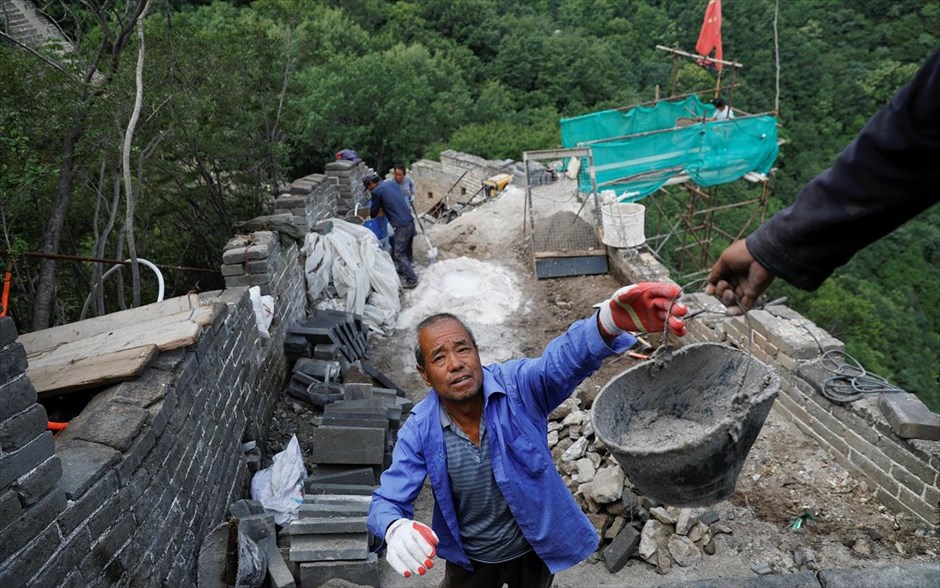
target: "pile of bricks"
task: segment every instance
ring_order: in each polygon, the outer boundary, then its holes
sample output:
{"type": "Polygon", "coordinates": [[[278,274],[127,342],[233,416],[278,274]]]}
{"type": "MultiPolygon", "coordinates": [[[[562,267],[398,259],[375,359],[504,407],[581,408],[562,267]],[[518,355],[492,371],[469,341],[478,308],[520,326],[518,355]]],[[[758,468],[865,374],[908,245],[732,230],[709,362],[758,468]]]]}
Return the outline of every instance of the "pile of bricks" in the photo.
{"type": "Polygon", "coordinates": [[[368,200],[362,181],[363,177],[368,173],[373,173],[372,169],[367,167],[364,163],[345,160],[339,160],[326,164],[325,169],[326,176],[333,181],[336,191],[336,216],[341,217],[355,211],[356,205],[364,206],[368,200]]]}
{"type": "Polygon", "coordinates": [[[317,468],[305,482],[305,497],[297,518],[290,525],[290,560],[300,564],[301,586],[319,586],[332,579],[340,579],[360,585],[378,586],[378,561],[375,553],[370,552],[370,539],[366,524],[368,508],[372,493],[381,473],[391,463],[391,451],[402,416],[414,405],[391,389],[377,388],[367,382],[350,382],[342,386],[343,398],[327,405],[322,416],[318,417],[313,442],[313,460],[317,468]]]}
{"type": "Polygon", "coordinates": [[[278,234],[270,231],[257,231],[247,235],[238,235],[229,240],[224,247],[221,272],[225,279],[226,288],[259,286],[263,295],[272,295],[272,285],[278,283],[281,275],[286,271],[295,269],[283,263],[284,257],[281,252],[281,246],[278,234]]]}
{"type": "Polygon", "coordinates": [[[324,220],[333,216],[336,207],[337,197],[336,183],[322,174],[312,174],[279,187],[279,194],[274,201],[274,214],[289,214],[291,218],[290,223],[306,232],[324,220]]]}

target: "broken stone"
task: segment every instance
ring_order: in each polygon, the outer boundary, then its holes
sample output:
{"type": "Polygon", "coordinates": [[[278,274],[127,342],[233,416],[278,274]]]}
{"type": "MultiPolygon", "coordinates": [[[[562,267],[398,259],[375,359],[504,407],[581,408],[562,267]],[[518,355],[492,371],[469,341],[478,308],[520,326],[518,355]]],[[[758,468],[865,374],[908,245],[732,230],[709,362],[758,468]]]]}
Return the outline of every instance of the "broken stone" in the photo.
{"type": "MultiPolygon", "coordinates": [[[[584,456],[587,447],[588,441],[587,437],[582,437],[571,444],[562,456],[562,461],[574,461],[584,456]]],[[[560,445],[564,441],[559,441],[560,445]]]]}
{"type": "Polygon", "coordinates": [[[591,482],[595,476],[595,467],[592,461],[587,458],[580,458],[576,463],[578,480],[583,483],[591,482]]]}
{"type": "Polygon", "coordinates": [[[573,439],[577,439],[582,437],[581,428],[580,426],[572,426],[568,428],[568,434],[569,438],[573,439]]]}
{"type": "Polygon", "coordinates": [[[720,523],[716,523],[710,526],[713,533],[726,534],[731,534],[733,533],[732,529],[728,526],[724,524],[720,523]]]}
{"type": "Polygon", "coordinates": [[[680,566],[687,567],[692,564],[701,559],[702,555],[698,548],[688,537],[679,535],[672,535],[668,542],[668,549],[671,556],[680,566]]]}
{"type": "Polygon", "coordinates": [[[572,411],[579,410],[580,404],[581,403],[580,399],[574,396],[571,396],[554,409],[549,416],[549,420],[553,420],[560,421],[567,417],[572,411]]]}
{"type": "Polygon", "coordinates": [[[636,530],[631,527],[626,527],[612,542],[603,552],[605,563],[609,572],[614,573],[621,569],[635,552],[640,541],[640,535],[636,530]]]}
{"type": "Polygon", "coordinates": [[[709,528],[701,522],[696,522],[689,531],[687,535],[690,540],[697,543],[703,539],[706,535],[706,534],[710,536],[709,528]]]}
{"type": "Polygon", "coordinates": [[[710,525],[720,520],[720,516],[717,511],[713,510],[707,510],[699,516],[699,520],[706,525],[710,525]]]}
{"type": "Polygon", "coordinates": [[[611,465],[603,468],[596,472],[593,481],[593,498],[597,503],[606,504],[620,500],[622,493],[625,475],[622,469],[617,465],[611,465]]]}
{"type": "Polygon", "coordinates": [[[671,516],[668,513],[663,507],[656,507],[651,509],[650,510],[650,515],[657,520],[663,524],[668,525],[675,525],[675,519],[671,516]]]}
{"type": "Polygon", "coordinates": [[[550,448],[554,447],[558,443],[559,439],[559,434],[557,430],[553,430],[548,432],[547,437],[547,443],[550,448]]]}
{"type": "Polygon", "coordinates": [[[865,538],[860,538],[853,544],[852,548],[853,552],[862,557],[867,557],[872,555],[872,545],[871,541],[865,538]]]}
{"type": "Polygon", "coordinates": [[[773,570],[767,562],[763,561],[756,561],[751,566],[751,570],[759,575],[765,575],[772,574],[773,570]]]}
{"type": "Polygon", "coordinates": [[[697,510],[689,508],[681,508],[676,519],[676,534],[683,536],[688,535],[689,532],[697,522],[698,514],[697,510]]]}
{"type": "Polygon", "coordinates": [[[596,471],[599,468],[602,462],[602,458],[598,453],[594,452],[589,452],[584,456],[591,460],[596,471]]]}
{"type": "Polygon", "coordinates": [[[617,537],[626,525],[626,521],[623,517],[617,516],[612,521],[610,525],[604,533],[603,536],[606,539],[613,539],[617,537]]]}
{"type": "Polygon", "coordinates": [[[657,567],[656,572],[661,575],[667,575],[671,569],[673,559],[665,545],[661,545],[657,552],[656,557],[657,562],[656,563],[657,567]]]}
{"type": "Polygon", "coordinates": [[[587,411],[577,410],[568,414],[562,421],[562,426],[581,426],[585,422],[590,420],[587,411]]]}
{"type": "Polygon", "coordinates": [[[562,430],[563,426],[559,422],[555,421],[550,421],[549,420],[547,429],[549,432],[562,430]]]}
{"type": "Polygon", "coordinates": [[[678,507],[670,506],[665,507],[665,508],[668,515],[675,521],[678,517],[679,513],[681,509],[678,507]]]}
{"type": "Polygon", "coordinates": [[[658,548],[657,541],[657,537],[664,526],[658,520],[650,519],[644,526],[642,530],[638,551],[641,558],[652,564],[656,564],[654,557],[658,548]]]}
{"type": "Polygon", "coordinates": [[[588,420],[582,426],[582,434],[585,436],[591,436],[594,434],[593,425],[592,421],[588,420]]]}
{"type": "Polygon", "coordinates": [[[593,483],[583,483],[578,485],[576,496],[582,497],[588,510],[591,512],[598,512],[599,507],[593,497],[593,483]]]}
{"type": "Polygon", "coordinates": [[[714,540],[711,540],[703,545],[703,552],[708,555],[715,555],[716,551],[716,545],[714,540]]]}
{"type": "Polygon", "coordinates": [[[605,509],[609,514],[616,515],[620,515],[624,513],[624,508],[622,502],[616,500],[616,502],[605,505],[605,509]]]}
{"type": "Polygon", "coordinates": [[[811,564],[815,563],[815,554],[811,549],[804,547],[799,547],[793,550],[793,560],[796,566],[801,567],[805,566],[810,567],[811,564]]]}

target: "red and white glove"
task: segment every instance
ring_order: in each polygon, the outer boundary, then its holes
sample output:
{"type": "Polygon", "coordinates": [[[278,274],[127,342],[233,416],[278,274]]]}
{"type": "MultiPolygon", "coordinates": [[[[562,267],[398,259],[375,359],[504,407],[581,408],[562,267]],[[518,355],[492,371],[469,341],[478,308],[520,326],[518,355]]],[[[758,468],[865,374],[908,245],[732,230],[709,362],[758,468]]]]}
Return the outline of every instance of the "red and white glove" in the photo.
{"type": "Polygon", "coordinates": [[[676,336],[682,336],[686,334],[685,322],[680,318],[688,313],[687,307],[677,301],[681,291],[680,287],[674,284],[662,282],[643,282],[618,289],[611,298],[600,304],[599,321],[602,333],[614,337],[626,331],[635,332],[663,332],[668,313],[669,330],[676,336]]]}
{"type": "Polygon", "coordinates": [[[440,542],[438,538],[431,528],[421,523],[408,519],[402,518],[393,522],[388,528],[385,535],[387,546],[386,560],[397,572],[407,578],[414,574],[423,575],[434,565],[432,559],[436,554],[435,546],[440,542]]]}

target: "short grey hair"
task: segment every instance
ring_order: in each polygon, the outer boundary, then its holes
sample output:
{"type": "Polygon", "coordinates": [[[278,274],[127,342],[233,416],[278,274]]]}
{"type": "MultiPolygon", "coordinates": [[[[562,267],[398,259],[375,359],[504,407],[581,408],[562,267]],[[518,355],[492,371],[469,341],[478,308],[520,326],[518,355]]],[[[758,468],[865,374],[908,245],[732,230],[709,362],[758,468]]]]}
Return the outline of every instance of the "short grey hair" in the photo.
{"type": "Polygon", "coordinates": [[[460,325],[467,333],[474,347],[478,349],[477,343],[471,329],[459,318],[453,314],[444,312],[435,314],[427,317],[420,322],[415,329],[413,346],[416,364],[422,368],[425,368],[425,359],[421,350],[419,341],[421,332],[426,329],[446,321],[453,321],[460,325]]]}

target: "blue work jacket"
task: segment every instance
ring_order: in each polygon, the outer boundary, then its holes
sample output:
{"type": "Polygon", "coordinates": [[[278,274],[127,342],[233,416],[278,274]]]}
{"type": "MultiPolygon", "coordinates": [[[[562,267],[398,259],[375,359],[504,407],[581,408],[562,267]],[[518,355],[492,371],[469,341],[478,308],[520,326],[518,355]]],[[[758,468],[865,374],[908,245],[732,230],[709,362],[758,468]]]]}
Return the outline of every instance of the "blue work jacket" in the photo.
{"type": "Polygon", "coordinates": [[[383,181],[371,190],[371,199],[370,216],[375,219],[380,210],[384,212],[389,222],[395,229],[414,222],[408,201],[404,196],[394,179],[388,179],[383,181]]]}
{"type": "MultiPolygon", "coordinates": [[[[629,334],[620,335],[609,348],[598,331],[596,315],[575,323],[562,335],[552,340],[539,359],[519,359],[483,367],[484,415],[495,479],[525,538],[553,574],[577,564],[596,550],[598,543],[597,533],[577,504],[555,468],[547,442],[547,416],[572,393],[577,385],[599,368],[604,358],[628,350],[637,340],[629,334]]],[[[427,397],[416,405],[399,433],[391,467],[381,476],[381,486],[374,491],[367,522],[372,533],[382,538],[388,526],[399,518],[414,518],[413,504],[426,477],[430,477],[435,503],[431,526],[440,540],[436,553],[448,561],[472,570],[471,563],[462,546],[461,535],[447,470],[446,449],[440,417],[440,400],[432,387],[427,397]]]]}

